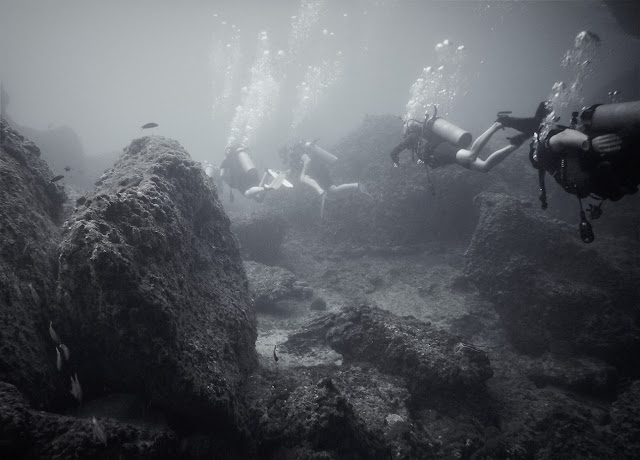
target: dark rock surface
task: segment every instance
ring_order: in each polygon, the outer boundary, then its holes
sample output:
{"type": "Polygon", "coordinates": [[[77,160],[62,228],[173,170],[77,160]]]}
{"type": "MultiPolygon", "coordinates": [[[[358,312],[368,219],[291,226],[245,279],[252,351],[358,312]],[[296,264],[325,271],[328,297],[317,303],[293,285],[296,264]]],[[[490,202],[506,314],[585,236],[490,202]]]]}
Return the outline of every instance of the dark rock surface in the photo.
{"type": "Polygon", "coordinates": [[[481,293],[495,304],[513,344],[521,351],[535,355],[550,351],[595,356],[637,376],[637,364],[635,358],[640,351],[640,330],[637,307],[640,301],[640,243],[624,238],[601,238],[587,247],[576,236],[576,230],[558,221],[549,218],[528,204],[501,194],[481,194],[477,200],[480,211],[480,221],[468,250],[467,276],[476,284],[481,293]]]}
{"type": "Polygon", "coordinates": [[[389,458],[389,451],[380,437],[381,430],[372,430],[359,415],[342,387],[332,377],[323,377],[316,379],[310,371],[298,370],[282,375],[267,375],[268,382],[265,382],[265,376],[258,374],[253,376],[248,388],[249,398],[252,402],[255,437],[259,440],[257,458],[273,459],[286,458],[331,459],[345,458],[362,459],[382,459],[389,458]]]}
{"type": "Polygon", "coordinates": [[[5,458],[46,459],[79,458],[106,459],[117,458],[160,459],[179,458],[181,452],[177,436],[171,430],[139,426],[119,422],[112,419],[98,418],[95,425],[90,417],[70,417],[31,409],[18,390],[10,384],[0,382],[0,457],[5,458]],[[101,440],[96,431],[96,426],[101,428],[105,436],[101,440]]]}
{"type": "Polygon", "coordinates": [[[611,431],[617,434],[616,443],[617,447],[622,451],[627,458],[637,458],[640,453],[640,425],[638,421],[640,418],[640,381],[635,381],[618,397],[617,401],[613,403],[611,413],[611,431]]]}
{"type": "Polygon", "coordinates": [[[246,375],[256,364],[254,343],[256,338],[255,319],[250,303],[246,276],[229,220],[219,204],[214,186],[177,142],[161,137],[145,137],[133,141],[113,168],[103,175],[95,191],[79,201],[77,210],[66,224],[59,260],[58,293],[60,305],[57,315],[61,335],[65,337],[75,359],[78,376],[89,396],[101,394],[104,388],[141,395],[154,407],[163,409],[170,417],[218,427],[219,435],[226,432],[238,437],[244,423],[243,408],[239,389],[246,375]]]}
{"type": "Polygon", "coordinates": [[[617,370],[612,366],[592,358],[561,358],[548,353],[534,361],[525,371],[525,375],[539,387],[553,386],[568,389],[580,394],[593,395],[606,398],[616,393],[619,381],[617,370]]]}
{"type": "Polygon", "coordinates": [[[333,349],[342,354],[346,363],[369,362],[382,372],[406,377],[412,395],[423,396],[435,391],[453,391],[462,389],[481,390],[485,381],[493,375],[487,353],[463,342],[461,338],[411,317],[398,317],[387,311],[364,305],[346,309],[339,313],[326,315],[310,322],[301,332],[292,335],[284,345],[287,349],[303,348],[312,340],[326,340],[333,349]]]}
{"type": "Polygon", "coordinates": [[[413,422],[409,406],[410,398],[403,379],[382,374],[371,366],[317,366],[309,368],[291,368],[285,372],[262,370],[252,376],[248,385],[248,397],[251,403],[255,437],[259,440],[257,453],[259,458],[324,458],[328,459],[351,458],[438,458],[446,455],[437,440],[422,426],[413,422]]]}
{"type": "Polygon", "coordinates": [[[46,163],[40,157],[40,152],[37,146],[10,128],[4,120],[0,119],[0,379],[15,384],[36,407],[49,406],[56,392],[57,375],[55,345],[49,337],[48,331],[51,305],[54,301],[55,278],[57,247],[60,237],[59,228],[63,202],[66,198],[61,185],[50,182],[53,175],[46,163]]]}
{"type": "Polygon", "coordinates": [[[300,298],[302,297],[300,289],[296,289],[296,276],[288,270],[280,267],[270,267],[256,262],[246,261],[244,264],[249,282],[249,287],[253,300],[256,311],[267,312],[276,312],[287,309],[283,306],[286,300],[300,298]]]}
{"type": "Polygon", "coordinates": [[[327,305],[326,301],[322,298],[321,297],[317,297],[311,302],[310,307],[311,310],[316,310],[323,311],[327,309],[327,305]]]}
{"type": "Polygon", "coordinates": [[[244,258],[270,265],[274,264],[280,253],[280,248],[286,231],[287,225],[286,221],[279,215],[273,215],[266,213],[255,213],[247,216],[237,215],[233,218],[232,230],[238,238],[240,243],[240,247],[244,258]]]}

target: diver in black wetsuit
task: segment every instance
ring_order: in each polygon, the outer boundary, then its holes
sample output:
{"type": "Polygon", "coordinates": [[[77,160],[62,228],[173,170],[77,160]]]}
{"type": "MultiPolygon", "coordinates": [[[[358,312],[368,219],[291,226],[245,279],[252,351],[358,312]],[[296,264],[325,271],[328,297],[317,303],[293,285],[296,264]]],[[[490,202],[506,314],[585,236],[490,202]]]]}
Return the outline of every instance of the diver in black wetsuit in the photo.
{"type": "Polygon", "coordinates": [[[588,243],[594,240],[593,232],[582,205],[582,200],[589,197],[601,201],[596,207],[592,203],[588,209],[591,219],[597,219],[602,213],[602,205],[605,200],[617,201],[624,196],[636,193],[640,182],[640,101],[602,105],[595,105],[583,111],[578,121],[578,112],[574,112],[570,126],[557,125],[545,131],[540,128],[531,145],[530,158],[532,164],[539,172],[542,209],[547,207],[544,179],[545,173],[549,173],[564,190],[578,197],[580,208],[580,234],[584,242],[588,243]]]}
{"type": "Polygon", "coordinates": [[[475,140],[469,149],[465,148],[471,143],[471,135],[445,120],[438,118],[436,112],[430,119],[426,119],[423,124],[413,119],[406,121],[403,131],[404,140],[394,148],[390,154],[395,168],[399,165],[399,154],[406,149],[410,149],[415,160],[432,168],[436,168],[456,163],[468,169],[481,172],[488,172],[507,157],[511,153],[521,146],[524,141],[533,134],[533,130],[529,135],[522,134],[509,138],[510,144],[492,153],[484,160],[478,158],[483,149],[493,135],[504,127],[501,122],[496,122],[486,131],[475,140]]]}
{"type": "MultiPolygon", "coordinates": [[[[253,199],[258,202],[262,202],[265,196],[268,191],[278,189],[284,180],[285,176],[275,177],[270,184],[265,183],[268,175],[266,171],[261,179],[256,168],[248,153],[248,149],[244,147],[235,145],[237,146],[231,146],[227,149],[225,158],[221,164],[219,170],[221,179],[228,184],[231,189],[237,189],[247,198],[253,199]]],[[[205,172],[210,176],[215,173],[215,168],[209,165],[205,166],[205,172]]],[[[233,202],[233,193],[229,197],[233,202]]]]}

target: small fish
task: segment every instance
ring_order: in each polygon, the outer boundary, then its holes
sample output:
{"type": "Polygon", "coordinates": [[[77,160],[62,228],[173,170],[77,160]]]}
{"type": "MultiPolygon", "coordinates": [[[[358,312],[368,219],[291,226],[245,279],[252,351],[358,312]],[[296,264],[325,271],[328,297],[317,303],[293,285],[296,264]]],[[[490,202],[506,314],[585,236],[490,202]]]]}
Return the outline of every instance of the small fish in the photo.
{"type": "Polygon", "coordinates": [[[278,362],[279,359],[276,353],[276,345],[274,345],[273,354],[273,355],[275,362],[278,362]]]}
{"type": "Polygon", "coordinates": [[[77,377],[77,373],[75,373],[74,376],[70,377],[71,381],[71,385],[72,387],[70,392],[79,403],[83,402],[82,401],[82,389],[77,377]]]}
{"type": "Polygon", "coordinates": [[[69,166],[65,166],[64,169],[65,171],[69,172],[72,168],[69,166]]]}
{"type": "Polygon", "coordinates": [[[103,443],[106,447],[107,443],[107,437],[106,433],[101,425],[94,416],[93,418],[92,416],[92,430],[93,436],[103,443]]]}
{"type": "Polygon", "coordinates": [[[59,347],[62,351],[66,360],[68,361],[70,357],[70,352],[68,348],[65,344],[60,344],[60,347],[59,347]]]}
{"type": "Polygon", "coordinates": [[[60,351],[58,347],[56,347],[57,357],[56,364],[58,371],[61,371],[62,365],[62,357],[60,353],[60,351]]]}
{"type": "Polygon", "coordinates": [[[141,129],[147,129],[156,127],[159,125],[156,123],[151,122],[153,123],[148,123],[142,126],[141,129]]]}
{"type": "Polygon", "coordinates": [[[29,283],[28,286],[30,290],[31,295],[33,300],[36,305],[40,305],[40,298],[36,291],[33,287],[32,283],[29,283]]]}
{"type": "Polygon", "coordinates": [[[52,321],[50,321],[49,333],[52,339],[56,344],[56,345],[60,345],[61,343],[61,341],[59,337],[55,331],[52,326],[52,321]]]}
{"type": "Polygon", "coordinates": [[[58,181],[64,178],[64,175],[55,175],[50,181],[50,183],[53,183],[58,181]]]}

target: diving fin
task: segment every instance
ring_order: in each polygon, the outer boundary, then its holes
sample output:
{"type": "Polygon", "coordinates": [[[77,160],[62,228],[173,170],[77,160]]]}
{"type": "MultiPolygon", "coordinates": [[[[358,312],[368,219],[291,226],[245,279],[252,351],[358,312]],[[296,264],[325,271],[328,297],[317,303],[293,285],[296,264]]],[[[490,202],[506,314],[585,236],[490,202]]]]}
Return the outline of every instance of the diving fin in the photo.
{"type": "Polygon", "coordinates": [[[286,173],[281,173],[267,186],[270,188],[276,190],[280,188],[283,184],[286,178],[286,173]]]}

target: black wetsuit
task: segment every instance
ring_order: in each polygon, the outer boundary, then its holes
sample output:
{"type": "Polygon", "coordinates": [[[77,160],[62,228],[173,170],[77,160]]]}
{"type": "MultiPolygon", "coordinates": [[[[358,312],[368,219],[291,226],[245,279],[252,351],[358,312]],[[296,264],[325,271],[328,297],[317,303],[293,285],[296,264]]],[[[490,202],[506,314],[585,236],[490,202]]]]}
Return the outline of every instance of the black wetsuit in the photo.
{"type": "Polygon", "coordinates": [[[448,142],[442,142],[430,150],[423,161],[430,167],[433,169],[457,163],[456,158],[457,153],[460,149],[460,148],[448,142]]]}
{"type": "Polygon", "coordinates": [[[541,102],[537,108],[533,117],[514,117],[509,115],[499,114],[497,121],[501,123],[506,128],[512,128],[517,130],[526,135],[531,136],[537,131],[540,125],[549,112],[545,102],[541,102]]]}
{"type": "Polygon", "coordinates": [[[314,179],[323,190],[327,190],[334,184],[327,164],[322,161],[317,159],[313,159],[313,156],[310,155],[311,160],[308,164],[306,174],[310,177],[314,179]]]}
{"type": "Polygon", "coordinates": [[[239,190],[243,194],[251,188],[259,185],[260,179],[257,170],[254,168],[247,172],[243,170],[239,160],[237,152],[232,152],[224,159],[220,166],[225,171],[223,179],[231,188],[239,190]]]}
{"type": "Polygon", "coordinates": [[[619,154],[602,156],[595,152],[572,151],[565,153],[557,153],[552,151],[548,142],[550,138],[567,128],[560,127],[551,130],[543,141],[539,142],[532,160],[533,166],[550,174],[564,190],[581,198],[585,198],[591,195],[601,198],[616,201],[620,199],[625,195],[636,193],[637,187],[640,182],[640,155],[623,148],[619,154]]]}
{"type": "Polygon", "coordinates": [[[447,142],[433,136],[423,135],[423,126],[416,123],[410,127],[408,132],[400,144],[399,144],[391,151],[390,156],[395,165],[399,162],[399,154],[406,149],[410,149],[416,158],[421,160],[428,166],[432,168],[436,168],[456,163],[456,155],[459,148],[447,142]]]}

